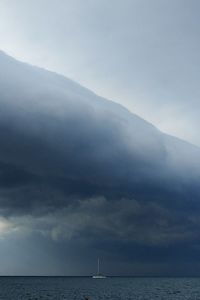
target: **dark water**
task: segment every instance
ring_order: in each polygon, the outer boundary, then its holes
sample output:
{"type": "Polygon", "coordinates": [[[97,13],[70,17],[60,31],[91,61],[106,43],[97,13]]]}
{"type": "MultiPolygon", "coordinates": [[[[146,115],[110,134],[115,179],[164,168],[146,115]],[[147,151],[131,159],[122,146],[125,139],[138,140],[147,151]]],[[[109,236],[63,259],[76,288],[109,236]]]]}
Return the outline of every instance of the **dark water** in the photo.
{"type": "Polygon", "coordinates": [[[187,299],[195,300],[200,299],[200,278],[117,278],[95,279],[85,277],[79,278],[81,277],[72,278],[74,277],[0,277],[0,300],[34,300],[38,299],[43,300],[54,300],[58,299],[63,300],[83,300],[87,298],[90,300],[102,300],[106,299],[111,300],[125,300],[136,299],[140,300],[161,299],[163,300],[168,299],[180,299],[182,300],[187,299]]]}

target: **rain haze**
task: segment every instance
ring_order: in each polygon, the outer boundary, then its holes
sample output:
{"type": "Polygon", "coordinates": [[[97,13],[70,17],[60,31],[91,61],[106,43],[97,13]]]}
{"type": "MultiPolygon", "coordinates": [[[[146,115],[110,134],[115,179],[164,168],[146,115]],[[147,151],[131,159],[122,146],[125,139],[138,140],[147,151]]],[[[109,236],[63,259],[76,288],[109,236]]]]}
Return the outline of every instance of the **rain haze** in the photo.
{"type": "Polygon", "coordinates": [[[94,1],[0,0],[0,110],[0,275],[91,275],[96,269],[96,257],[102,257],[104,271],[112,275],[200,275],[199,251],[200,243],[200,199],[199,182],[200,178],[199,97],[200,34],[199,17],[200,1],[172,1],[156,0],[94,1]]]}

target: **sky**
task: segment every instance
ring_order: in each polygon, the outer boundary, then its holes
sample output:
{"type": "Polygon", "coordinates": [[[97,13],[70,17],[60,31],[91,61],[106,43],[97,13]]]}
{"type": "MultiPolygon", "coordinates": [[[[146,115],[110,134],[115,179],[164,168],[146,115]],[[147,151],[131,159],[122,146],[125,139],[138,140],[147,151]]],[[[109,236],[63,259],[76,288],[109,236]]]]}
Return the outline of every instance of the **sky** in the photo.
{"type": "Polygon", "coordinates": [[[199,218],[200,142],[198,132],[198,50],[199,46],[198,35],[198,1],[73,1],[18,1],[2,0],[0,4],[0,130],[0,275],[90,275],[96,272],[97,257],[101,257],[103,273],[110,275],[200,275],[200,270],[200,225],[199,218]]]}
{"type": "Polygon", "coordinates": [[[1,140],[0,157],[0,246],[1,275],[90,275],[95,273],[97,257],[101,257],[103,263],[102,270],[109,275],[183,275],[196,275],[200,273],[199,256],[199,209],[200,149],[196,146],[162,133],[150,123],[131,112],[121,105],[101,97],[77,83],[62,76],[18,61],[0,51],[0,136],[1,140]]]}
{"type": "Polygon", "coordinates": [[[200,47],[199,38],[200,32],[198,12],[200,8],[199,0],[176,0],[172,1],[160,0],[127,0],[123,1],[87,0],[67,0],[63,1],[47,0],[0,0],[0,44],[2,50],[23,61],[58,72],[80,83],[102,96],[120,103],[150,122],[165,132],[184,139],[199,146],[200,142],[198,131],[199,123],[198,113],[200,108],[199,99],[199,57],[200,47]]]}

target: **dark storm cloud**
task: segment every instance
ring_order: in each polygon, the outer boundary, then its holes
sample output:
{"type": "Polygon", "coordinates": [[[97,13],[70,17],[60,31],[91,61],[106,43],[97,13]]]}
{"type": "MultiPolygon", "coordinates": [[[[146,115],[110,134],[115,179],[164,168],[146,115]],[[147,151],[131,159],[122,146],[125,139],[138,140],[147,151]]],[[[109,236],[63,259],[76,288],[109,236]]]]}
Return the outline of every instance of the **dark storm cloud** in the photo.
{"type": "MultiPolygon", "coordinates": [[[[121,106],[97,96],[91,92],[60,76],[16,61],[2,53],[0,57],[1,67],[1,95],[0,126],[1,146],[0,151],[2,184],[5,190],[9,186],[8,194],[17,189],[31,189],[36,190],[37,185],[42,194],[51,190],[64,194],[61,202],[67,202],[70,194],[78,197],[105,196],[111,199],[124,197],[131,198],[138,194],[138,198],[145,199],[152,195],[158,198],[169,198],[173,193],[182,196],[182,190],[187,193],[186,185],[189,190],[191,184],[199,174],[200,167],[196,164],[199,154],[199,149],[173,138],[163,135],[150,124],[130,113],[121,106]]],[[[59,206],[59,199],[55,202],[55,206],[59,206]]],[[[23,198],[19,192],[19,198],[23,198]]]]}
{"type": "Polygon", "coordinates": [[[200,152],[199,148],[177,139],[163,134],[151,125],[119,105],[99,97],[88,90],[61,76],[41,69],[18,62],[0,52],[0,138],[1,142],[0,153],[0,214],[10,221],[11,235],[15,230],[31,234],[35,233],[57,241],[77,243],[90,253],[94,249],[103,247],[109,254],[109,247],[122,245],[123,251],[131,259],[133,247],[151,247],[155,249],[171,245],[172,249],[182,243],[198,243],[199,222],[198,218],[199,206],[200,152]]]}

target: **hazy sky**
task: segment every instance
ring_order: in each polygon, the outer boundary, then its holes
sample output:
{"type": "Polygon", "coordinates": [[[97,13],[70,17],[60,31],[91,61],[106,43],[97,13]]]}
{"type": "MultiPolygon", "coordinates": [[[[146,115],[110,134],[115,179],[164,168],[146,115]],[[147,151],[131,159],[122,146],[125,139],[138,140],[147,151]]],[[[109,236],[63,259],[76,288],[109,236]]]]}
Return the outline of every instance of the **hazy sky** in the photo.
{"type": "Polygon", "coordinates": [[[200,140],[198,131],[200,104],[199,98],[200,62],[200,43],[199,39],[200,33],[199,18],[200,2],[196,0],[108,0],[28,0],[0,0],[0,48],[18,59],[64,74],[94,91],[98,94],[119,102],[155,125],[162,130],[185,139],[200,146],[200,140]]]}

